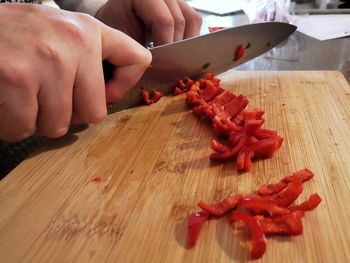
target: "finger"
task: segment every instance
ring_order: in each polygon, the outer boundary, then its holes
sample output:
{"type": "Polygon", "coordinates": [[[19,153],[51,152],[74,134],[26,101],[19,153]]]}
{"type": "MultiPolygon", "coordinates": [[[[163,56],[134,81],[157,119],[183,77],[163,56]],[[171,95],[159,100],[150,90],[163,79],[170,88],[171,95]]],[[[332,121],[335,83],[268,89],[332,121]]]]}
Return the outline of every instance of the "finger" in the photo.
{"type": "Polygon", "coordinates": [[[146,25],[151,30],[151,34],[152,40],[155,45],[160,45],[170,43],[172,43],[174,38],[174,20],[170,11],[166,3],[162,1],[152,0],[153,1],[144,2],[135,6],[135,10],[137,15],[146,25]]]}
{"type": "Polygon", "coordinates": [[[79,123],[93,123],[98,122],[106,118],[107,112],[105,89],[102,66],[101,61],[102,61],[101,42],[94,40],[90,41],[95,41],[90,48],[81,53],[80,61],[75,78],[73,93],[73,111],[72,122],[76,124],[79,123]]]}
{"type": "Polygon", "coordinates": [[[72,93],[75,73],[74,67],[69,67],[69,69],[63,70],[63,67],[56,66],[51,70],[47,70],[42,82],[38,96],[38,101],[39,107],[37,121],[37,129],[36,134],[46,136],[50,138],[55,138],[60,137],[67,133],[72,117],[72,105],[73,97],[72,93]]]}
{"type": "Polygon", "coordinates": [[[20,141],[34,134],[36,127],[36,119],[38,108],[37,100],[36,95],[29,92],[30,89],[22,88],[18,88],[11,86],[8,87],[7,83],[0,82],[0,87],[7,91],[1,94],[0,105],[0,117],[1,123],[0,136],[0,140],[3,140],[13,142],[20,141]]]}
{"type": "Polygon", "coordinates": [[[186,23],[186,25],[184,33],[184,38],[188,38],[192,37],[197,36],[199,35],[202,23],[202,17],[192,8],[185,2],[182,0],[177,0],[180,8],[185,19],[186,23]]]}
{"type": "Polygon", "coordinates": [[[174,22],[174,37],[173,41],[178,41],[183,39],[184,37],[185,26],[186,22],[178,3],[177,0],[167,0],[165,1],[172,15],[174,22]]]}
{"type": "Polygon", "coordinates": [[[106,97],[107,103],[111,103],[120,99],[129,89],[135,85],[151,62],[151,53],[137,42],[121,32],[105,26],[102,26],[102,43],[103,59],[106,59],[116,67],[114,71],[113,77],[106,85],[106,97]]]}

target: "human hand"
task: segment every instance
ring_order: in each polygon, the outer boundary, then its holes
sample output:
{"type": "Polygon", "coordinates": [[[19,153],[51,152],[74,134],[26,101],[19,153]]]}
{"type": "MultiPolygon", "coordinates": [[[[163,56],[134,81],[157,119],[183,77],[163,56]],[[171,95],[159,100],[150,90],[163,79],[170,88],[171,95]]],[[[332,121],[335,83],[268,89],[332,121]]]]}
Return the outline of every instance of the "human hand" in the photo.
{"type": "Polygon", "coordinates": [[[148,41],[152,41],[155,45],[159,45],[168,43],[199,35],[202,22],[201,16],[197,13],[183,0],[110,0],[96,13],[96,18],[108,25],[122,31],[138,41],[143,45],[148,41]]]}
{"type": "Polygon", "coordinates": [[[131,87],[136,83],[150,63],[151,53],[122,32],[110,28],[88,15],[63,11],[53,8],[34,5],[18,4],[0,4],[0,24],[5,26],[0,26],[0,140],[17,141],[24,139],[34,134],[43,135],[49,137],[60,137],[66,133],[71,123],[92,123],[100,121],[106,117],[107,113],[106,103],[113,102],[119,99],[131,87]],[[102,60],[106,60],[116,66],[113,78],[105,86],[102,67],[102,60]]]}

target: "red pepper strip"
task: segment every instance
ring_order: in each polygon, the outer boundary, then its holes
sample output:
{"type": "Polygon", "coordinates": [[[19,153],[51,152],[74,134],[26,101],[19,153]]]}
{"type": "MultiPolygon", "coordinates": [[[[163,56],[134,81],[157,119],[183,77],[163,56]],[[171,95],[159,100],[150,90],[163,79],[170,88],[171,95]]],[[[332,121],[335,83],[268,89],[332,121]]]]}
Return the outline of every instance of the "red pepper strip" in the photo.
{"type": "Polygon", "coordinates": [[[268,184],[260,185],[257,191],[257,194],[260,195],[270,195],[275,194],[281,191],[287,187],[289,185],[286,183],[278,183],[274,184],[268,184]]]}
{"type": "Polygon", "coordinates": [[[308,169],[306,168],[302,170],[294,173],[293,174],[282,179],[281,182],[287,183],[292,181],[296,179],[302,183],[311,179],[314,175],[314,173],[308,169]]]}
{"type": "Polygon", "coordinates": [[[207,72],[205,76],[205,79],[210,80],[212,80],[214,77],[214,73],[212,72],[207,72]]]}
{"type": "Polygon", "coordinates": [[[252,147],[248,147],[250,148],[246,149],[245,154],[244,168],[243,171],[249,171],[251,170],[253,166],[252,159],[254,156],[254,152],[252,147]]]}
{"type": "Polygon", "coordinates": [[[276,137],[261,140],[257,142],[253,145],[254,153],[254,154],[256,157],[265,158],[271,158],[275,152],[279,149],[283,141],[283,138],[279,136],[274,136],[276,137]]]}
{"type": "Polygon", "coordinates": [[[263,116],[265,112],[261,109],[256,108],[256,109],[252,110],[254,111],[245,112],[244,115],[246,121],[255,120],[262,120],[262,116],[263,116]]]}
{"type": "Polygon", "coordinates": [[[153,91],[152,96],[151,98],[148,91],[143,91],[142,94],[144,100],[147,105],[149,105],[157,102],[160,98],[164,96],[161,92],[155,91],[153,91]]]}
{"type": "Polygon", "coordinates": [[[152,99],[153,103],[155,103],[159,100],[164,96],[164,94],[158,91],[153,91],[153,94],[152,99]]]}
{"type": "Polygon", "coordinates": [[[241,150],[238,154],[237,156],[236,163],[236,167],[238,171],[240,171],[244,170],[244,166],[246,155],[245,150],[241,150]]]}
{"type": "Polygon", "coordinates": [[[239,96],[231,100],[227,103],[224,105],[225,111],[227,111],[231,116],[233,118],[239,113],[247,106],[249,102],[246,96],[243,95],[239,95],[239,96]]]}
{"type": "Polygon", "coordinates": [[[253,135],[260,129],[264,122],[264,120],[260,119],[262,120],[249,120],[245,122],[245,126],[244,126],[246,134],[253,135]]]}
{"type": "Polygon", "coordinates": [[[262,198],[258,196],[254,197],[245,197],[241,199],[240,199],[237,206],[246,208],[248,211],[254,214],[264,214],[268,213],[270,216],[287,214],[290,212],[289,209],[278,206],[278,205],[275,201],[267,199],[262,198]]]}
{"type": "Polygon", "coordinates": [[[197,212],[190,214],[187,218],[187,229],[188,227],[187,242],[188,245],[191,249],[196,244],[199,234],[202,228],[204,223],[207,221],[208,217],[208,213],[204,212],[197,212]]]}
{"type": "Polygon", "coordinates": [[[152,101],[149,97],[149,92],[147,91],[143,91],[142,94],[144,101],[147,105],[153,104],[152,103],[152,101]]]}
{"type": "Polygon", "coordinates": [[[181,79],[177,81],[177,86],[175,86],[174,91],[173,90],[174,95],[178,95],[188,91],[189,90],[194,86],[194,80],[188,78],[184,80],[181,79]]]}
{"type": "Polygon", "coordinates": [[[253,165],[252,160],[252,159],[254,156],[254,152],[252,147],[246,147],[238,153],[237,160],[236,159],[237,170],[240,171],[244,172],[249,171],[251,170],[253,165]]]}
{"type": "Polygon", "coordinates": [[[215,85],[214,84],[211,80],[205,80],[205,88],[200,90],[199,93],[203,98],[207,102],[212,100],[219,95],[225,91],[220,87],[215,85]]]}
{"type": "Polygon", "coordinates": [[[287,207],[295,201],[298,197],[302,191],[302,185],[300,181],[296,180],[295,180],[291,182],[289,182],[287,187],[278,193],[271,197],[273,199],[272,200],[276,201],[279,206],[283,207],[287,207]]]}
{"type": "Polygon", "coordinates": [[[246,145],[249,142],[250,136],[243,135],[238,142],[233,148],[226,152],[220,153],[213,153],[210,155],[210,159],[213,161],[217,161],[230,160],[236,157],[236,156],[246,145]]]}
{"type": "Polygon", "coordinates": [[[241,111],[241,112],[236,115],[232,121],[237,125],[239,125],[237,126],[243,125],[244,121],[244,110],[241,111]]]}
{"type": "Polygon", "coordinates": [[[211,146],[214,151],[219,153],[223,153],[229,150],[228,149],[225,145],[224,145],[218,142],[217,140],[213,139],[211,142],[211,146]]]}
{"type": "Polygon", "coordinates": [[[255,218],[258,222],[263,232],[267,235],[297,235],[302,234],[303,231],[302,220],[301,220],[304,215],[304,211],[294,211],[284,215],[273,217],[255,216],[255,218]]]}
{"type": "Polygon", "coordinates": [[[174,89],[174,93],[173,91],[174,95],[178,95],[183,93],[186,92],[182,90],[178,87],[175,87],[174,89]]]}
{"type": "Polygon", "coordinates": [[[210,215],[217,216],[221,216],[228,212],[236,207],[239,200],[242,196],[240,195],[234,195],[213,204],[208,204],[201,200],[198,204],[199,207],[210,215]]]}
{"type": "Polygon", "coordinates": [[[237,126],[234,122],[230,121],[229,118],[221,118],[221,116],[219,115],[217,115],[212,118],[213,122],[213,124],[212,125],[215,133],[220,136],[227,136],[231,133],[233,132],[237,132],[241,130],[241,127],[237,126]]]}
{"type": "Polygon", "coordinates": [[[222,26],[218,27],[211,27],[209,26],[208,28],[209,32],[213,32],[225,29],[228,27],[220,27],[222,26]]]}
{"type": "Polygon", "coordinates": [[[236,61],[240,59],[244,56],[245,52],[245,48],[241,45],[239,45],[236,50],[234,61],[236,61]]]}
{"type": "Polygon", "coordinates": [[[273,138],[277,136],[277,132],[272,130],[269,130],[261,128],[259,130],[254,133],[254,135],[257,139],[261,140],[264,139],[273,138]]]}
{"type": "Polygon", "coordinates": [[[292,211],[300,210],[303,211],[311,211],[315,209],[320,203],[322,200],[318,194],[316,193],[317,194],[312,194],[308,199],[300,204],[289,208],[292,211]]]}
{"type": "Polygon", "coordinates": [[[191,89],[191,90],[186,93],[186,104],[190,107],[194,107],[201,104],[202,99],[203,100],[200,95],[199,95],[197,91],[191,89]]]}
{"type": "Polygon", "coordinates": [[[251,255],[253,259],[261,258],[265,252],[266,248],[266,239],[263,231],[255,217],[252,216],[242,211],[238,211],[236,210],[231,213],[228,218],[231,223],[235,221],[240,220],[244,222],[249,228],[251,233],[252,239],[251,255]]]}

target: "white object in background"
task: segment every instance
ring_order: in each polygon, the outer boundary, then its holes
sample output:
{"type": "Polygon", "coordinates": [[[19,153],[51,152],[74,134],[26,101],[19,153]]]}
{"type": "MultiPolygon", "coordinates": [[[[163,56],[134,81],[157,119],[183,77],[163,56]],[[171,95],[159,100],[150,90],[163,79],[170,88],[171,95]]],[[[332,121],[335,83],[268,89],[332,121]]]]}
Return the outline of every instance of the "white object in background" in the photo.
{"type": "Polygon", "coordinates": [[[208,12],[220,15],[223,15],[235,12],[242,11],[243,7],[243,2],[245,1],[239,0],[191,0],[187,1],[187,3],[194,8],[200,11],[208,12]]]}
{"type": "Polygon", "coordinates": [[[343,15],[310,15],[294,16],[292,22],[292,23],[298,27],[297,30],[316,39],[323,40],[333,39],[343,37],[350,36],[350,15],[345,14],[343,15]]]}

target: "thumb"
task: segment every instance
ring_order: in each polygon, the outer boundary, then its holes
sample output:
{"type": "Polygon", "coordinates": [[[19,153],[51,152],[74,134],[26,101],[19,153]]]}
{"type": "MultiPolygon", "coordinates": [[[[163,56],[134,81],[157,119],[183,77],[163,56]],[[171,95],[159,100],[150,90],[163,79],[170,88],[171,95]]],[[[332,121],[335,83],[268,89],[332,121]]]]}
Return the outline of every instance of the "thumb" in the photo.
{"type": "Polygon", "coordinates": [[[111,28],[101,23],[102,49],[102,58],[115,66],[113,73],[113,77],[106,84],[106,99],[107,103],[112,103],[118,100],[131,88],[137,83],[149,65],[152,59],[151,53],[137,42],[122,32],[111,28]]]}

